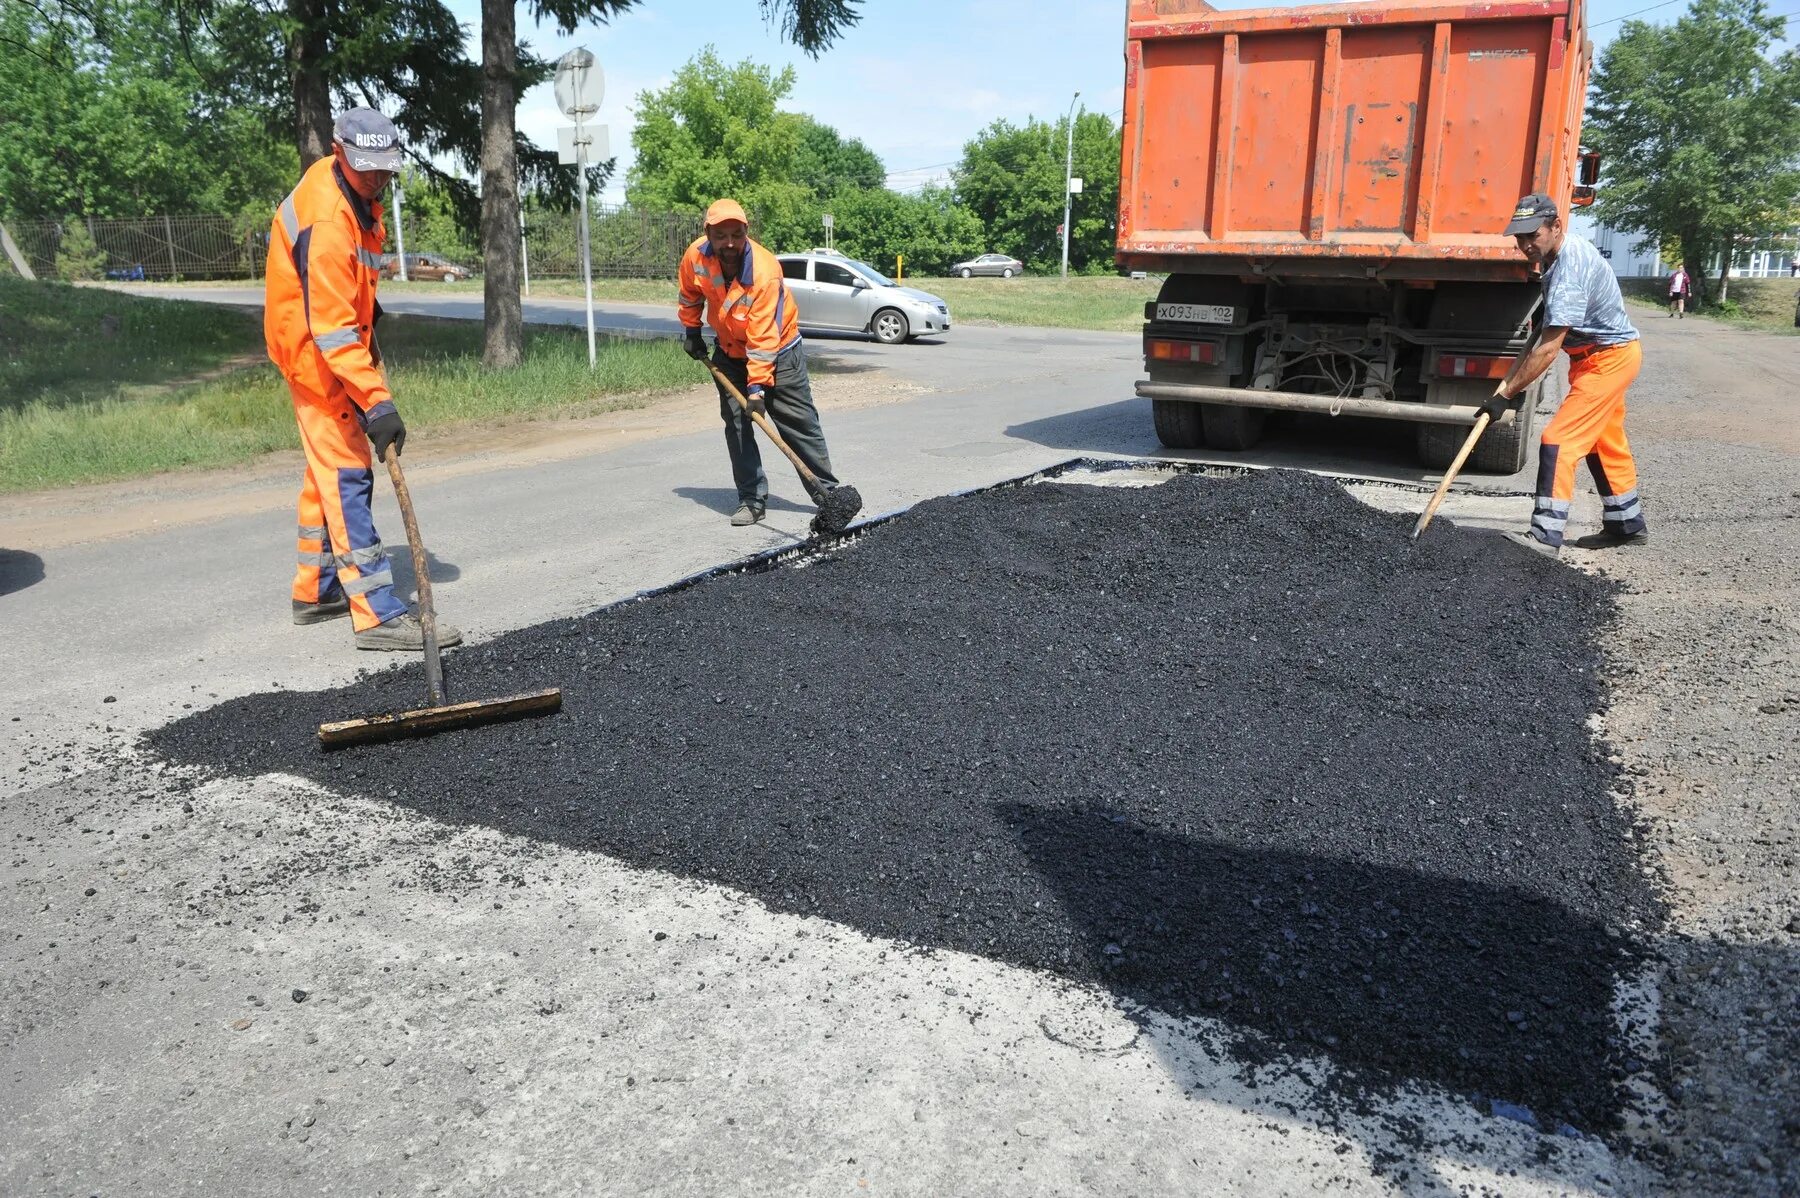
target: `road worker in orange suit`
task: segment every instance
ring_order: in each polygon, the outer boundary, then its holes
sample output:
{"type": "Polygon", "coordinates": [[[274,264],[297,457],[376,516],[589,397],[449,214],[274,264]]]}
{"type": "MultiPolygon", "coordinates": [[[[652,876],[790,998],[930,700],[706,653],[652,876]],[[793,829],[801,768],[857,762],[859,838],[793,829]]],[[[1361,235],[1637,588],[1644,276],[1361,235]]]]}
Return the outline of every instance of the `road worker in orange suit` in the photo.
{"type": "Polygon", "coordinates": [[[1562,548],[1579,465],[1586,461],[1602,500],[1602,530],[1575,540],[1577,548],[1596,549],[1643,545],[1649,541],[1635,465],[1625,432],[1626,393],[1642,366],[1639,334],[1626,314],[1618,282],[1611,268],[1591,243],[1568,230],[1553,200],[1541,193],[1522,197],[1506,229],[1527,259],[1542,272],[1543,302],[1542,324],[1530,347],[1516,361],[1481,410],[1494,420],[1551,367],[1559,351],[1568,354],[1570,389],[1564,403],[1542,433],[1535,505],[1529,531],[1506,535],[1524,547],[1554,557],[1562,548]]]}
{"type": "MultiPolygon", "coordinates": [[[[299,502],[298,567],[291,592],[295,623],[314,624],[349,614],[357,648],[377,650],[422,649],[424,637],[418,619],[395,592],[390,560],[372,521],[373,461],[402,451],[406,433],[381,367],[374,329],[381,312],[376,297],[385,233],[378,198],[401,163],[401,142],[393,122],[376,110],[357,107],[336,119],[332,155],[313,164],[276,212],[271,228],[265,299],[265,333],[268,352],[290,387],[306,462],[299,502]]],[[[444,647],[460,643],[460,633],[438,621],[438,640],[444,647]]]]}
{"type": "MultiPolygon", "coordinates": [[[[695,360],[706,361],[709,352],[701,332],[703,314],[717,337],[710,359],[747,398],[752,410],[768,415],[788,443],[827,489],[837,485],[811,390],[794,297],[786,288],[781,263],[770,251],[747,236],[747,215],[734,199],[718,199],[706,210],[703,236],[688,246],[679,268],[679,319],[685,327],[684,348],[695,360]]],[[[768,488],[751,420],[722,384],[717,386],[738,501],[730,522],[736,526],[754,525],[765,518],[768,488]]],[[[822,497],[807,487],[816,504],[822,497]]]]}

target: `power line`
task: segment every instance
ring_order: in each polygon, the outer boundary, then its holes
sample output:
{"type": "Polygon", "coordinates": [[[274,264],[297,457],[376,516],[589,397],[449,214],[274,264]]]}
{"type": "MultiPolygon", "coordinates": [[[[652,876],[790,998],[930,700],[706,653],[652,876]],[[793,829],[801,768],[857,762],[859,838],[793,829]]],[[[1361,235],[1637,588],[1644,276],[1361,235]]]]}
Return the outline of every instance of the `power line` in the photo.
{"type": "Polygon", "coordinates": [[[1678,3],[1686,3],[1688,0],[1662,0],[1662,2],[1642,9],[1600,22],[1596,22],[1589,25],[1590,30],[1625,20],[1678,3]]]}

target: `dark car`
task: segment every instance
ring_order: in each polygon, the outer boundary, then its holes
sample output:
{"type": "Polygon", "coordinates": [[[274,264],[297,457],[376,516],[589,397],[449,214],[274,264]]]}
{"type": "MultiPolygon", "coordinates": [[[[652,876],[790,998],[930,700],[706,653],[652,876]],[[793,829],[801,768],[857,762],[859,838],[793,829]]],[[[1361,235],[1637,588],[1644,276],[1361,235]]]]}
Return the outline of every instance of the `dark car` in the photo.
{"type": "Polygon", "coordinates": [[[144,281],[146,277],[144,266],[139,262],[128,266],[112,267],[106,269],[105,276],[109,281],[144,281]]]}
{"type": "Polygon", "coordinates": [[[954,264],[950,269],[950,274],[966,278],[980,275],[1010,278],[1025,272],[1025,264],[1021,261],[1003,254],[987,253],[966,261],[954,264]]]}
{"type": "MultiPolygon", "coordinates": [[[[407,277],[409,281],[431,281],[454,282],[472,277],[474,273],[470,268],[456,264],[435,253],[409,253],[405,255],[407,277]]],[[[381,277],[390,279],[399,278],[399,255],[384,255],[381,277]]]]}

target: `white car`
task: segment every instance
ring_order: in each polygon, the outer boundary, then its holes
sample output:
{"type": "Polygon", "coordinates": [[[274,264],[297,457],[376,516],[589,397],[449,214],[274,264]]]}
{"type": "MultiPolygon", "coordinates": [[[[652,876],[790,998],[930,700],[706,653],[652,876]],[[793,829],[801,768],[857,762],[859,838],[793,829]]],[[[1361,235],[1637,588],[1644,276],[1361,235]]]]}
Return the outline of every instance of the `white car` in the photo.
{"type": "Polygon", "coordinates": [[[788,290],[797,299],[801,328],[869,333],[884,344],[897,344],[916,337],[944,335],[952,324],[947,304],[935,295],[896,283],[866,263],[830,252],[779,255],[788,290]]]}

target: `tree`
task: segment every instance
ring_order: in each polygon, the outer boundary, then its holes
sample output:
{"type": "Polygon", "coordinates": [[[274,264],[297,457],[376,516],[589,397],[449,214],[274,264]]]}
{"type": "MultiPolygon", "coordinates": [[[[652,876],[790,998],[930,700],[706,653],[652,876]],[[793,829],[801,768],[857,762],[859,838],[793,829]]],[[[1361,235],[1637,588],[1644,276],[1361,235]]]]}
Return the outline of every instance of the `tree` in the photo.
{"type": "MultiPolygon", "coordinates": [[[[1066,118],[1053,125],[1030,118],[1023,127],[998,120],[965,145],[961,161],[952,173],[956,197],[979,218],[987,235],[987,248],[1016,255],[1040,271],[1060,268],[1065,160],[1069,127],[1066,118]]],[[[1119,132],[1104,114],[1083,112],[1075,117],[1072,175],[1084,178],[1084,188],[1071,205],[1070,267],[1076,271],[1112,269],[1118,192],[1119,132]]]]}
{"type": "Polygon", "coordinates": [[[1800,214],[1800,55],[1792,50],[1771,58],[1771,47],[1784,37],[1784,19],[1770,14],[1762,0],[1698,0],[1672,27],[1629,21],[1603,53],[1594,81],[1585,136],[1607,157],[1607,182],[1598,195],[1597,215],[1611,226],[1658,240],[1674,239],[1691,277],[1704,281],[1708,261],[1715,250],[1721,258],[1717,297],[1723,300],[1733,252],[1741,240],[1793,230],[1800,214]]]}
{"type": "Polygon", "coordinates": [[[290,186],[295,164],[293,151],[264,130],[255,115],[206,101],[200,76],[157,5],[135,0],[97,0],[88,6],[57,9],[21,5],[0,7],[0,213],[20,218],[53,219],[65,212],[100,218],[260,209],[265,226],[274,201],[290,186]]]}
{"type": "Polygon", "coordinates": [[[55,266],[58,277],[66,281],[98,280],[103,277],[106,257],[85,225],[76,216],[68,216],[62,223],[61,236],[55,258],[55,266]]]}
{"type": "Polygon", "coordinates": [[[835,129],[802,114],[799,146],[794,165],[795,179],[817,195],[824,196],[851,189],[873,190],[885,187],[886,173],[880,158],[858,138],[843,139],[835,129]]]}
{"type": "Polygon", "coordinates": [[[952,263],[982,253],[985,235],[979,220],[967,209],[958,204],[948,188],[926,187],[917,194],[902,194],[883,188],[844,190],[830,200],[838,248],[885,271],[894,271],[896,257],[904,255],[907,273],[943,273],[952,263]]]}

